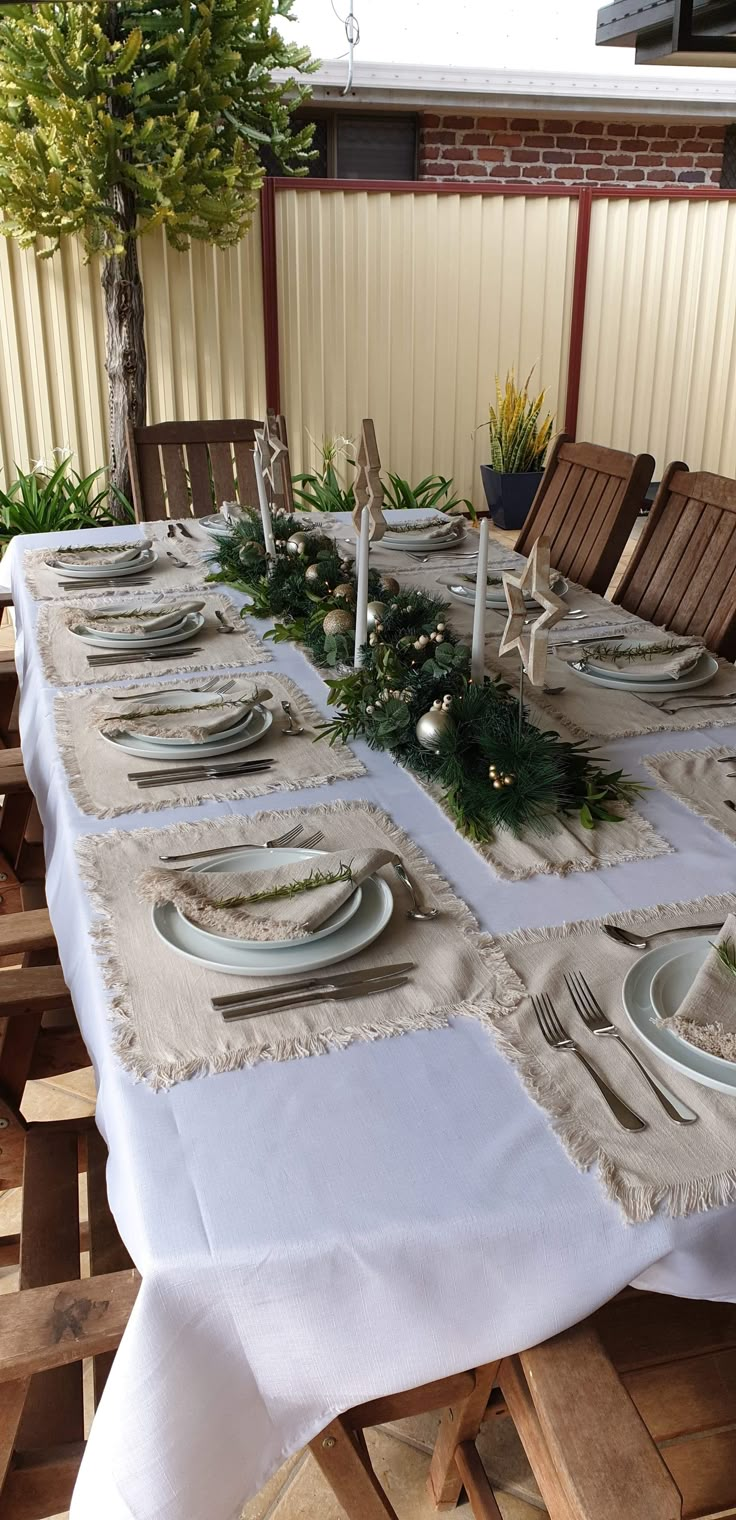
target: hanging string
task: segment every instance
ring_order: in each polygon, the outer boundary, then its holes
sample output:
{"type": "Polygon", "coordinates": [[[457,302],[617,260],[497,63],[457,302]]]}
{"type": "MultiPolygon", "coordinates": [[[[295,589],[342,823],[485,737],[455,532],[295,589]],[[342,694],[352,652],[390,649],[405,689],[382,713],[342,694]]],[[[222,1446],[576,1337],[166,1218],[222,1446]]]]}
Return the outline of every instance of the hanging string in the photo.
{"type": "Polygon", "coordinates": [[[334,14],[344,27],[348,44],[347,53],[339,56],[346,56],[348,60],[348,75],[345,87],[341,93],[346,96],[352,88],[353,79],[354,49],[360,41],[360,28],[358,20],[354,13],[354,7],[353,0],[349,0],[349,7],[347,16],[341,16],[338,11],[333,0],[330,1],[334,14]]]}

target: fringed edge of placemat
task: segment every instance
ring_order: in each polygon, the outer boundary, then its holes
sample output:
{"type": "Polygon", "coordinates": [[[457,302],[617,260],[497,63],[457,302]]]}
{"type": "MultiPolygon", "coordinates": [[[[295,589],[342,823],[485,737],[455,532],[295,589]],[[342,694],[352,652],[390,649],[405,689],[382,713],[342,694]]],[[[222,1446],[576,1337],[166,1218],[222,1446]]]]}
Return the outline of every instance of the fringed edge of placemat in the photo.
{"type": "MultiPolygon", "coordinates": [[[[494,1012],[490,1016],[495,1040],[500,1050],[517,1072],[525,1090],[540,1108],[571,1161],[581,1173],[597,1168],[604,1193],[618,1206],[626,1223],[642,1223],[653,1218],[661,1204],[670,1217],[683,1217],[736,1202],[736,1168],[684,1183],[631,1185],[611,1159],[570,1116],[570,1106],[560,1099],[559,1091],[528,1047],[521,1033],[494,1012]]],[[[729,912],[736,906],[736,892],[613,913],[603,918],[566,923],[540,929],[523,929],[501,936],[496,943],[502,954],[504,946],[556,939],[561,941],[576,936],[600,932],[603,923],[614,923],[624,928],[637,929],[644,915],[649,923],[681,915],[729,912]]]]}
{"type": "MultiPolygon", "coordinates": [[[[141,793],[140,800],[121,806],[104,809],[95,805],[79,767],[75,742],[71,726],[71,711],[66,705],[76,695],[70,689],[57,694],[54,704],[54,715],[58,747],[72,796],[81,813],[101,820],[123,816],[136,811],[155,812],[179,806],[181,802],[152,797],[150,790],[141,793]]],[[[338,771],[333,767],[303,778],[261,777],[262,785],[248,785],[247,779],[231,778],[235,788],[227,793],[227,800],[243,800],[275,793],[309,789],[344,780],[353,780],[367,773],[364,764],[347,745],[340,743],[324,749],[326,756],[346,757],[344,768],[338,771]]],[[[323,718],[301,688],[290,678],[281,674],[264,672],[271,679],[276,679],[290,694],[298,708],[299,715],[309,726],[322,724],[323,718]]],[[[197,806],[217,799],[223,792],[188,793],[181,801],[188,806],[197,806]]],[[[248,668],[247,679],[256,679],[262,672],[248,668]]],[[[77,695],[91,695],[87,688],[79,688],[77,695]]],[[[229,756],[216,757],[225,762],[229,756]]]]}
{"type": "Polygon", "coordinates": [[[733,746],[723,745],[710,747],[700,750],[670,750],[654,755],[643,757],[643,763],[660,784],[664,792],[685,807],[692,813],[702,818],[712,827],[726,838],[732,841],[733,835],[729,833],[725,825],[725,820],[718,816],[708,807],[706,798],[702,805],[676,788],[675,784],[661,773],[660,767],[667,762],[700,757],[725,758],[733,751],[733,746]]]}
{"type": "MultiPolygon", "coordinates": [[[[71,604],[72,597],[81,596],[85,606],[96,606],[98,602],[103,602],[113,594],[123,596],[139,594],[160,595],[160,591],[152,592],[150,587],[138,586],[132,581],[118,587],[90,588],[85,589],[84,582],[80,581],[79,587],[66,592],[56,591],[43,592],[39,587],[39,572],[46,568],[50,574],[58,574],[62,578],[64,573],[46,562],[46,556],[57,551],[46,549],[25,549],[21,563],[21,571],[26,588],[34,602],[45,604],[49,602],[58,602],[62,605],[71,604]]],[[[192,593],[202,589],[206,566],[202,559],[201,563],[187,562],[186,569],[198,577],[189,583],[178,583],[170,588],[169,595],[192,593]]],[[[171,563],[166,567],[175,572],[178,567],[171,563]]]]}
{"type": "MultiPolygon", "coordinates": [[[[652,724],[640,723],[633,727],[617,727],[616,732],[603,734],[590,728],[584,728],[556,706],[554,699],[543,697],[541,689],[535,688],[528,695],[529,708],[536,708],[566,728],[573,737],[580,739],[591,739],[601,743],[610,743],[630,737],[644,737],[667,731],[685,733],[713,727],[726,726],[734,722],[731,709],[723,709],[724,713],[732,715],[720,717],[713,712],[697,721],[689,722],[686,729],[672,729],[672,718],[678,716],[661,710],[662,722],[652,724]]],[[[627,688],[626,694],[636,697],[636,693],[627,688]]]]}
{"type": "MultiPolygon", "coordinates": [[[[441,907],[451,913],[458,929],[467,937],[493,977],[493,989],[482,997],[400,1018],[385,1017],[373,1024],[318,1031],[297,1039],[280,1039],[257,1046],[229,1048],[203,1059],[172,1062],[152,1070],[150,1062],[138,1051],[124,973],[109,939],[115,921],[104,900],[96,864],[102,850],[114,847],[117,838],[130,839],[128,833],[91,835],[77,841],[75,851],[83,882],[101,919],[89,931],[110,999],[114,1047],[122,1065],[135,1077],[157,1091],[189,1078],[250,1067],[265,1061],[299,1059],[343,1048],[360,1041],[370,1042],[415,1031],[446,1027],[458,1016],[471,1016],[494,1028],[494,1015],[516,1008],[525,994],[523,984],[493,937],[480,929],[472,912],[427,857],[382,808],[373,803],[339,800],[321,805],[296,810],[313,824],[339,813],[360,812],[374,817],[387,838],[395,845],[405,864],[419,872],[441,907]]],[[[135,831],[136,842],[152,839],[185,848],[189,838],[201,836],[202,823],[183,822],[167,828],[135,831]]],[[[281,810],[241,820],[245,828],[257,821],[269,829],[277,822],[283,828],[291,813],[281,810]]]]}

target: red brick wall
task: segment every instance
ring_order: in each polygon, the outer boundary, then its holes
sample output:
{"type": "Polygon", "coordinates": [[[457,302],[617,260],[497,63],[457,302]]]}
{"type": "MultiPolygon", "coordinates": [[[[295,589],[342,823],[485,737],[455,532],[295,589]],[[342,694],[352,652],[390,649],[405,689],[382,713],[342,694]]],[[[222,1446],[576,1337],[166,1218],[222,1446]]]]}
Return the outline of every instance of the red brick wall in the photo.
{"type": "Polygon", "coordinates": [[[421,123],[419,162],[420,179],[517,181],[607,185],[719,185],[722,164],[724,124],[604,121],[521,116],[426,114],[421,123]]]}

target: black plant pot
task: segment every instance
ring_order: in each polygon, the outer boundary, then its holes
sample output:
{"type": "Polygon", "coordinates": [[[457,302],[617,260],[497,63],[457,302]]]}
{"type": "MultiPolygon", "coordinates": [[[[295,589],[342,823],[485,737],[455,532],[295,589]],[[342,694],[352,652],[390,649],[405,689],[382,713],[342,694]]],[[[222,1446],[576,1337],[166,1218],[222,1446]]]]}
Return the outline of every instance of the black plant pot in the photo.
{"type": "Polygon", "coordinates": [[[543,471],[515,473],[496,472],[490,465],[481,465],[480,470],[490,514],[497,528],[510,530],[519,529],[523,526],[542,477],[543,471]]]}

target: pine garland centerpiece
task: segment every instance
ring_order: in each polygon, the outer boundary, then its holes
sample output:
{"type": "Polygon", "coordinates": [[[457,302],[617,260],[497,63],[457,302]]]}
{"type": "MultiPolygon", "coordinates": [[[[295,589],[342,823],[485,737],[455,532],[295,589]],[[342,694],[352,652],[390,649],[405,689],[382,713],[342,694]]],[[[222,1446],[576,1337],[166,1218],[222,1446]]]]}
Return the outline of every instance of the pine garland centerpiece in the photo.
{"type": "Polygon", "coordinates": [[[260,518],[248,512],[220,541],[212,559],[221,566],[214,578],[231,583],[250,597],[249,614],[280,619],[269,637],[303,644],[320,666],[352,668],[328,680],[330,704],[337,712],[322,728],[320,736],[333,744],[360,737],[437,788],[458,829],[478,844],[489,841],[496,831],[548,833],[562,816],[577,816],[586,828],[622,819],[622,810],[645,789],[618,770],[606,770],[585,745],[564,740],[555,732],[543,732],[524,715],[520,724],[518,699],[501,677],[475,685],[470,678],[470,648],[459,640],[450,623],[445,600],[420,590],[397,589],[395,580],[371,572],[370,595],[381,602],[359,668],[352,669],[353,638],[354,566],[343,562],[333,540],[294,517],[275,515],[273,524],[277,551],[275,563],[266,562],[260,518]],[[345,631],[330,618],[347,613],[345,631]]]}

